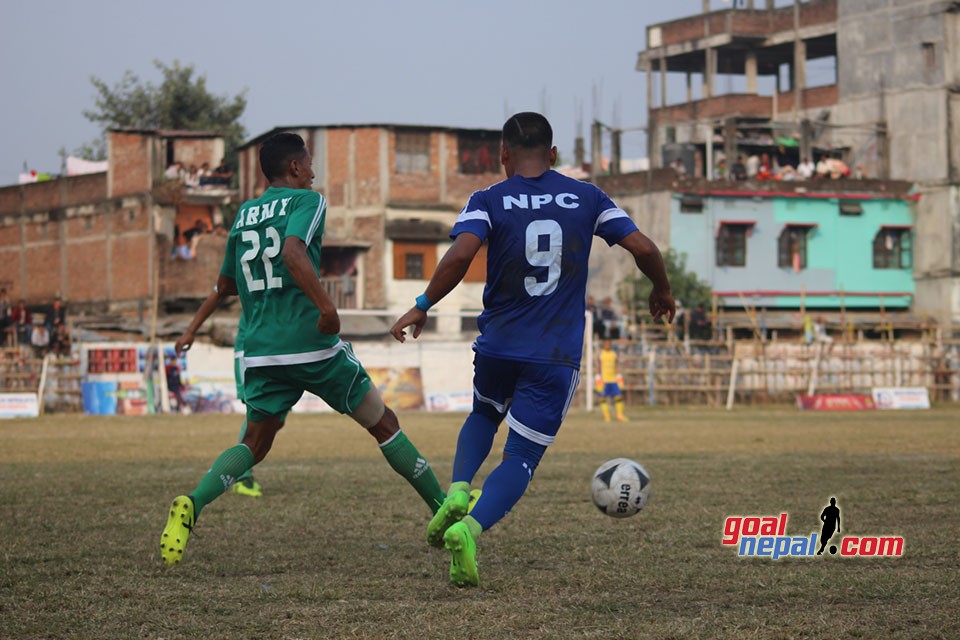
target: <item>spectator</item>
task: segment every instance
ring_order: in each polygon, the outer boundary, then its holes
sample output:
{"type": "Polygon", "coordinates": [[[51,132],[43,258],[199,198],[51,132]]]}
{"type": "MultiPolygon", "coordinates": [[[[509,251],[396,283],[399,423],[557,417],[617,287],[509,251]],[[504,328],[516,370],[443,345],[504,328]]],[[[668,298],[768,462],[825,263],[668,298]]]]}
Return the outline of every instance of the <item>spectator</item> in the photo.
{"type": "Polygon", "coordinates": [[[11,321],[18,344],[28,344],[30,341],[32,326],[32,314],[25,304],[25,300],[21,298],[16,306],[11,313],[11,321]]]}
{"type": "Polygon", "coordinates": [[[11,306],[8,297],[7,290],[4,288],[0,288],[0,339],[5,345],[7,342],[7,337],[10,332],[11,322],[10,316],[11,306]]]}
{"type": "Polygon", "coordinates": [[[69,332],[66,323],[61,323],[54,328],[50,333],[50,348],[51,352],[61,355],[69,355],[71,344],[69,332]]]}
{"type": "Polygon", "coordinates": [[[169,180],[181,180],[183,175],[183,167],[180,162],[176,162],[169,165],[164,173],[164,177],[169,180]]]}
{"type": "Polygon", "coordinates": [[[742,181],[748,178],[746,166],[744,162],[744,158],[741,154],[737,159],[731,169],[731,174],[734,180],[742,181]]]}
{"type": "Polygon", "coordinates": [[[867,176],[865,168],[862,164],[858,164],[855,169],[853,173],[853,178],[859,180],[867,179],[867,176]]]}
{"type": "Polygon", "coordinates": [[[32,327],[30,342],[34,349],[36,356],[41,358],[44,357],[50,344],[50,333],[45,323],[39,322],[32,327]]]}
{"type": "Polygon", "coordinates": [[[747,158],[746,163],[746,174],[748,179],[751,179],[757,176],[760,168],[760,158],[756,154],[752,154],[747,158]]]}
{"type": "Polygon", "coordinates": [[[827,156],[823,156],[816,164],[816,179],[825,179],[829,177],[830,171],[830,160],[827,156]]]}
{"type": "Polygon", "coordinates": [[[46,322],[49,330],[53,333],[56,327],[60,325],[66,324],[66,308],[64,307],[62,299],[58,296],[52,304],[47,313],[46,322]]]}
{"type": "Polygon", "coordinates": [[[726,160],[722,158],[717,161],[717,162],[714,168],[714,174],[713,178],[716,180],[722,180],[726,178],[727,169],[726,164],[726,160]]]}
{"type": "Polygon", "coordinates": [[[200,185],[200,175],[198,167],[195,165],[191,165],[189,170],[185,178],[185,183],[188,188],[198,188],[200,185]]]}
{"type": "Polygon", "coordinates": [[[181,413],[186,405],[183,393],[184,386],[182,381],[180,368],[175,357],[167,358],[165,370],[167,382],[168,392],[177,400],[177,405],[176,412],[181,413]]]}
{"type": "Polygon", "coordinates": [[[620,329],[616,314],[612,306],[612,299],[608,297],[602,301],[602,305],[599,310],[599,317],[601,328],[601,339],[616,340],[620,338],[620,329]]]}
{"type": "Polygon", "coordinates": [[[199,237],[204,234],[208,233],[210,230],[209,226],[201,219],[197,219],[193,227],[187,230],[183,235],[187,247],[186,254],[186,258],[191,258],[196,256],[196,249],[199,242],[199,237]]]}
{"type": "Polygon", "coordinates": [[[802,180],[811,180],[816,172],[816,165],[805,156],[797,168],[797,172],[802,180]]]}
{"type": "Polygon", "coordinates": [[[679,157],[672,163],[672,167],[678,177],[684,177],[687,173],[683,162],[679,157]]]}
{"type": "Polygon", "coordinates": [[[698,304],[695,309],[691,312],[690,319],[690,335],[693,340],[710,340],[712,336],[712,329],[711,324],[706,315],[702,304],[698,304]]]}
{"type": "Polygon", "coordinates": [[[222,159],[219,165],[213,170],[212,175],[209,181],[212,184],[225,185],[229,185],[230,181],[233,176],[233,172],[228,167],[225,159],[222,159]]]}

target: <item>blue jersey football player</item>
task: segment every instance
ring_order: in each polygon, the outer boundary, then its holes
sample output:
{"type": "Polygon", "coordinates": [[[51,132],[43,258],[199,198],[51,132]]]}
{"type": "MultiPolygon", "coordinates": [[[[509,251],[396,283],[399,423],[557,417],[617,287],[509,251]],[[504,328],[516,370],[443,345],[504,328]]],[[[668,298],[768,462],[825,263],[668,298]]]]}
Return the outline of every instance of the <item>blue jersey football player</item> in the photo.
{"type": "Polygon", "coordinates": [[[505,516],[523,495],[544,452],[552,444],[577,388],[583,340],[588,260],[594,234],[627,250],[654,286],[648,302],[653,319],[672,321],[675,309],[662,256],[656,245],[638,230],[632,219],[596,186],[564,176],[550,169],[557,157],[548,120],[540,114],[527,112],[514,115],[503,125],[501,159],[507,179],[472,195],[452,230],[453,245],[443,257],[425,291],[391,329],[392,336],[403,343],[408,326],[417,339],[427,319],[427,310],[459,284],[482,243],[487,243],[487,277],[478,324],[480,334],[475,343],[473,409],[460,431],[448,497],[427,528],[428,543],[451,552],[450,580],[459,587],[479,584],[475,539],[505,516]],[[490,451],[498,426],[505,420],[509,430],[502,463],[486,478],[481,495],[468,514],[470,484],[490,451]]]}

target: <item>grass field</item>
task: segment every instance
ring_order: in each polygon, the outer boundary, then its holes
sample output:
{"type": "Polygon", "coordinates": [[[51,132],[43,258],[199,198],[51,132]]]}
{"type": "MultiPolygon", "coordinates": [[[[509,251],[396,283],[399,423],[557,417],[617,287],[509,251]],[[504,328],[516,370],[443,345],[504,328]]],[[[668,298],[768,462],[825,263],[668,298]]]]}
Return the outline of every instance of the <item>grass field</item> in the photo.
{"type": "MultiPolygon", "coordinates": [[[[370,437],[344,417],[293,416],[257,473],[267,495],[257,500],[228,494],[206,509],[181,564],[171,570],[160,565],[158,543],[169,499],[192,488],[218,452],[236,440],[236,416],[200,416],[108,419],[75,415],[0,423],[4,446],[0,448],[0,638],[467,638],[960,638],[960,408],[943,408],[925,412],[801,413],[793,409],[635,409],[631,426],[609,426],[586,414],[571,414],[518,508],[480,540],[481,588],[460,591],[447,583],[448,556],[423,542],[428,510],[384,462],[370,437]],[[719,543],[725,516],[789,512],[788,534],[819,532],[819,514],[831,495],[838,497],[844,534],[902,534],[906,551],[900,559],[741,559],[719,543]],[[653,476],[648,508],[634,518],[619,521],[599,514],[589,499],[589,478],[602,460],[622,456],[637,458],[653,476]]],[[[407,414],[400,421],[446,485],[461,415],[407,414]]]]}

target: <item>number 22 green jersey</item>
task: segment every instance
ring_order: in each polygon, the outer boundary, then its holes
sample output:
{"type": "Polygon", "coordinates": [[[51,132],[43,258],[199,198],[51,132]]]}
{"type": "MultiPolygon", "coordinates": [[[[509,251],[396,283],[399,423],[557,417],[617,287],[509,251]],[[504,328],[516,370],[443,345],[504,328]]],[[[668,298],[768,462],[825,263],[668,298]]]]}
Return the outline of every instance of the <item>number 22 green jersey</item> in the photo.
{"type": "Polygon", "coordinates": [[[321,255],[321,241],[325,223],[326,203],[322,194],[309,190],[270,187],[259,198],[245,202],[241,207],[229,236],[221,273],[235,280],[241,301],[244,326],[244,363],[246,367],[298,364],[328,359],[338,350],[339,336],[320,333],[317,329],[319,311],[295,282],[283,263],[281,252],[286,237],[297,237],[305,243],[308,257],[317,273],[321,255]]]}

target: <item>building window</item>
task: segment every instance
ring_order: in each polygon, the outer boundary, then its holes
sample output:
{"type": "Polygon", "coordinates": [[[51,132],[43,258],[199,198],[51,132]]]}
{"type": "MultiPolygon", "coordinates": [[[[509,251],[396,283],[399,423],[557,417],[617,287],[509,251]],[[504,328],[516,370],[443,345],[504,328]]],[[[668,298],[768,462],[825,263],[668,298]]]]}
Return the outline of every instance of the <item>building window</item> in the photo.
{"type": "Polygon", "coordinates": [[[397,173],[412,174],[425,174],[429,172],[430,166],[430,133],[426,131],[396,131],[395,136],[395,169],[397,173]]]}
{"type": "Polygon", "coordinates": [[[730,224],[722,223],[716,239],[716,254],[717,266],[745,266],[746,260],[746,240],[752,228],[753,224],[736,223],[730,224]]]}
{"type": "Polygon", "coordinates": [[[861,203],[857,202],[841,202],[839,205],[839,213],[843,216],[857,216],[862,215],[863,211],[861,203]]]}
{"type": "Polygon", "coordinates": [[[778,267],[783,268],[788,268],[798,272],[807,268],[807,239],[810,226],[788,225],[783,229],[778,240],[778,267]]]}
{"type": "Polygon", "coordinates": [[[398,280],[426,280],[432,277],[436,265],[437,245],[433,242],[416,242],[394,241],[394,278],[398,280]]]}
{"type": "Polygon", "coordinates": [[[931,42],[923,42],[921,46],[924,67],[928,70],[932,70],[936,68],[936,50],[935,43],[931,42]]]}
{"type": "Polygon", "coordinates": [[[912,268],[912,242],[911,229],[907,227],[888,227],[880,229],[874,239],[873,246],[873,265],[875,269],[903,269],[912,268]]]}
{"type": "Polygon", "coordinates": [[[694,196],[683,196],[680,201],[680,213],[703,213],[703,202],[702,198],[694,196]]]}
{"type": "Polygon", "coordinates": [[[499,160],[500,144],[500,133],[476,132],[460,132],[458,136],[459,166],[459,173],[467,175],[490,173],[498,173],[500,164],[499,160]]]}

